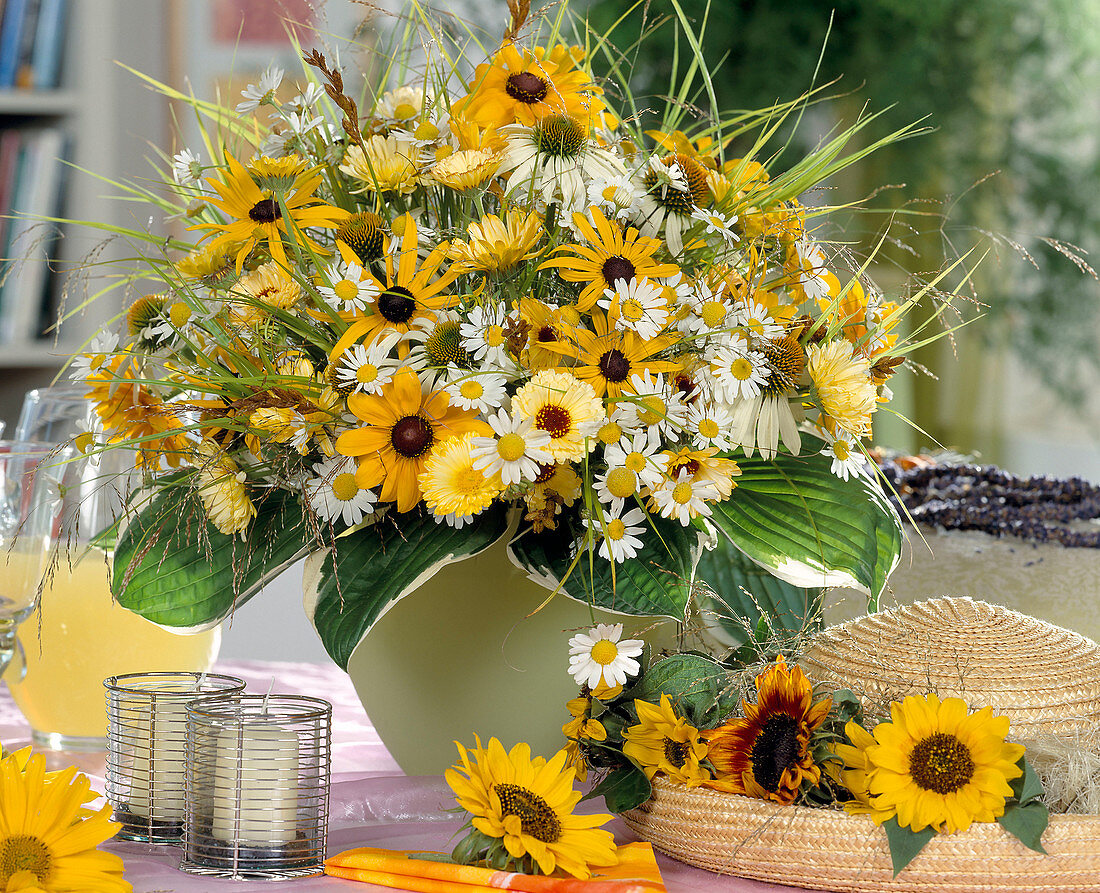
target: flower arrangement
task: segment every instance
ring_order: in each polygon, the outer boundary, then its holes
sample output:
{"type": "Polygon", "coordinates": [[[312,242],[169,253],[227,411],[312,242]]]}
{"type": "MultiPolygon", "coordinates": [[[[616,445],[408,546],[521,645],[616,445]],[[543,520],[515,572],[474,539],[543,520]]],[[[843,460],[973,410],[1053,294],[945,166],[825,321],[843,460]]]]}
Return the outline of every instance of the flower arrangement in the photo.
{"type": "Polygon", "coordinates": [[[306,604],[326,649],[342,667],[381,614],[441,567],[505,540],[512,561],[556,592],[620,613],[684,618],[693,612],[695,566],[705,546],[747,557],[795,586],[853,585],[867,591],[872,607],[899,555],[900,525],[875,482],[859,469],[875,415],[891,397],[886,382],[905,362],[904,320],[942,276],[892,301],[822,235],[829,208],[801,203],[813,187],[906,129],[859,150],[845,146],[872,118],[863,118],[781,173],[753,154],[758,140],[812,99],[734,116],[700,113],[688,101],[710,78],[696,66],[672,87],[657,128],[643,128],[628,91],[592,75],[593,58],[612,51],[596,34],[568,36],[566,12],[531,23],[525,4],[510,1],[514,19],[503,43],[466,69],[473,46],[438,28],[425,43],[444,48],[404,82],[355,84],[317,51],[310,51],[293,100],[279,99],[284,72],[272,68],[235,108],[186,98],[207,127],[203,149],[163,155],[165,188],[127,187],[186,229],[187,239],[134,230],[120,233],[146,249],[124,282],[132,293],[121,332],[100,335],[75,362],[74,377],[87,384],[98,425],[79,439],[85,452],[136,447],[146,485],[108,541],[114,552],[114,589],[120,603],[163,625],[196,629],[216,623],[295,559],[313,554],[306,604]]]}
{"type": "MultiPolygon", "coordinates": [[[[1031,849],[1044,853],[1040,840],[1049,818],[1040,781],[1025,759],[1025,746],[1006,740],[1011,720],[987,707],[971,713],[962,698],[914,694],[889,704],[889,719],[868,717],[853,692],[842,689],[820,697],[798,664],[788,665],[781,654],[758,672],[739,670],[698,654],[680,653],[652,661],[644,671],[631,672],[628,685],[585,684],[579,697],[567,705],[573,718],[563,726],[570,761],[580,779],[593,767],[602,775],[592,794],[602,794],[613,812],[633,810],[651,797],[654,777],[688,788],[703,788],[781,804],[839,808],[852,815],[866,815],[885,830],[896,876],[936,833],[963,833],[975,822],[998,822],[1031,849]],[[756,698],[741,695],[742,680],[750,679],[756,698]]],[[[599,667],[608,648],[617,648],[617,629],[604,627],[581,635],[590,641],[587,663],[599,667]]],[[[576,636],[570,668],[578,663],[576,636]]]]}

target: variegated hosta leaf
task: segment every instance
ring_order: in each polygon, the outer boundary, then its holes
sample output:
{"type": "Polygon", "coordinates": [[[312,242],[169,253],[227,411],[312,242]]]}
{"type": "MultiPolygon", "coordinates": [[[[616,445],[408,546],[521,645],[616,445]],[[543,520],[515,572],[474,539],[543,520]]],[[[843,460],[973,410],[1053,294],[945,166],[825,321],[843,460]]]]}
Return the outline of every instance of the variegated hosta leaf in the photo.
{"type": "Polygon", "coordinates": [[[307,553],[311,542],[296,495],[273,489],[257,502],[257,514],[243,539],[221,533],[207,519],[198,498],[186,483],[162,488],[123,530],[115,550],[112,590],[121,605],[160,625],[196,631],[211,627],[258,592],[262,586],[307,553]]]}
{"type": "Polygon", "coordinates": [[[863,475],[853,475],[845,482],[830,472],[831,458],[820,455],[787,456],[781,454],[770,460],[757,458],[737,460],[742,470],[730,500],[714,506],[713,523],[738,549],[781,579],[801,588],[844,586],[868,592],[868,610],[877,610],[877,600],[900,556],[902,534],[900,521],[877,484],[863,475]]]}
{"type": "Polygon", "coordinates": [[[651,515],[646,522],[647,529],[641,536],[643,546],[635,558],[614,565],[595,552],[584,551],[575,562],[577,533],[568,518],[560,519],[557,530],[535,533],[529,530],[509,544],[509,556],[513,563],[525,571],[530,578],[552,590],[561,585],[560,591],[573,599],[618,613],[639,616],[665,616],[680,620],[684,617],[690,596],[695,568],[702,550],[703,537],[698,530],[651,515]]]}
{"type": "Polygon", "coordinates": [[[373,526],[336,540],[333,549],[311,558],[307,568],[305,587],[305,608],[330,656],[344,670],[354,649],[384,613],[398,601],[413,592],[445,566],[483,551],[506,534],[509,525],[506,508],[496,503],[471,524],[458,531],[419,510],[402,515],[386,516],[373,526]]]}

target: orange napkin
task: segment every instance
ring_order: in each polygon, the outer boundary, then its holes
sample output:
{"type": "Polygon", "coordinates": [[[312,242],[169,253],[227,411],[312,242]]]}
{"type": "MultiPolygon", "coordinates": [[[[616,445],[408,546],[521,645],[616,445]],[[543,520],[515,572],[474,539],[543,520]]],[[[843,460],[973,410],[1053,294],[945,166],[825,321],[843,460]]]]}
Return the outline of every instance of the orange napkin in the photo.
{"type": "Polygon", "coordinates": [[[650,844],[636,842],[618,847],[619,865],[604,869],[590,880],[579,880],[572,877],[553,877],[520,874],[480,867],[409,858],[410,853],[418,852],[363,848],[349,850],[327,860],[324,872],[329,875],[419,893],[473,893],[480,890],[502,890],[526,893],[667,893],[650,844]]]}

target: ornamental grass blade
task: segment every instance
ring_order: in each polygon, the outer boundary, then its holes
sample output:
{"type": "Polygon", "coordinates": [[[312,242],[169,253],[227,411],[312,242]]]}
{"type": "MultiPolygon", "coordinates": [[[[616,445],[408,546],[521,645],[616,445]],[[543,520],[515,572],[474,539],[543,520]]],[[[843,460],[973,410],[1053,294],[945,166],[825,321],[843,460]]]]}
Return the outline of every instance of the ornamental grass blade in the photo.
{"type": "Polygon", "coordinates": [[[243,539],[221,533],[207,519],[198,498],[187,483],[166,486],[123,528],[114,555],[112,591],[120,604],[157,624],[195,632],[212,627],[257,593],[261,587],[307,553],[310,543],[298,497],[285,491],[271,490],[256,502],[257,514],[243,539]]]}
{"type": "Polygon", "coordinates": [[[317,559],[319,566],[308,574],[305,596],[306,610],[328,653],[341,668],[346,669],[353,651],[382,615],[401,599],[410,594],[446,566],[477,554],[492,545],[508,532],[507,508],[495,503],[467,527],[459,531],[418,510],[402,515],[388,515],[372,526],[336,540],[333,547],[317,559]]]}
{"type": "Polygon", "coordinates": [[[868,610],[875,610],[888,576],[900,558],[902,533],[900,521],[879,486],[869,478],[855,473],[845,482],[830,472],[831,458],[817,454],[797,457],[781,454],[770,460],[758,458],[737,460],[742,472],[730,499],[715,505],[711,521],[726,538],[752,560],[794,586],[809,588],[847,586],[868,593],[868,610]]]}
{"type": "Polygon", "coordinates": [[[642,535],[643,546],[634,558],[614,565],[595,552],[583,552],[577,557],[575,544],[579,533],[565,518],[559,522],[557,529],[537,533],[528,530],[508,545],[509,559],[533,580],[578,601],[617,613],[638,616],[662,616],[683,620],[690,599],[695,568],[702,551],[702,536],[698,530],[651,515],[646,523],[651,528],[642,535]]]}

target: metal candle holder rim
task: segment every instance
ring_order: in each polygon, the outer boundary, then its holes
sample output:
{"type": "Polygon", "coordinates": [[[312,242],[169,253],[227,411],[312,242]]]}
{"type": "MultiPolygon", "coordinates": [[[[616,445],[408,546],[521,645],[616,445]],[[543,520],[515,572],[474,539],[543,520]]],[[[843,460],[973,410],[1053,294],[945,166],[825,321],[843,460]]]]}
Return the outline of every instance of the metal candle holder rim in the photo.
{"type": "Polygon", "coordinates": [[[228,696],[201,697],[190,701],[187,706],[188,718],[218,720],[239,716],[249,719],[268,717],[284,720],[299,720],[326,719],[332,716],[332,703],[320,698],[303,695],[288,695],[244,693],[235,693],[228,696]]]}
{"type": "Polygon", "coordinates": [[[245,681],[235,676],[215,673],[203,673],[196,671],[160,671],[156,672],[140,672],[123,674],[106,678],[103,683],[108,692],[139,696],[190,696],[190,699],[222,697],[235,691],[243,691],[246,685],[245,681]],[[192,679],[196,686],[190,690],[184,689],[158,688],[147,686],[137,686],[129,684],[139,679],[164,681],[192,679]],[[219,694],[214,691],[205,691],[198,687],[198,682],[212,680],[232,684],[224,689],[225,694],[219,694]]]}

